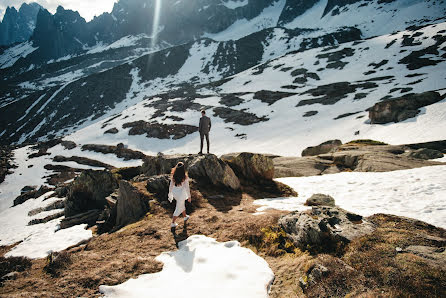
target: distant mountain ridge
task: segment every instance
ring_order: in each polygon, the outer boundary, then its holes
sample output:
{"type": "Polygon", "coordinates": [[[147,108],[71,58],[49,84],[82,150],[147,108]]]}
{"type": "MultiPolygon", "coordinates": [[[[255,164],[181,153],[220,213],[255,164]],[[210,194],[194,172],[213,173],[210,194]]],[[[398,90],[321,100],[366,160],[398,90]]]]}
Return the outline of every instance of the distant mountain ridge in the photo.
{"type": "Polygon", "coordinates": [[[10,45],[19,42],[23,42],[28,40],[31,36],[33,32],[36,25],[36,20],[38,12],[43,8],[39,4],[35,3],[23,3],[18,12],[14,7],[7,7],[3,20],[0,24],[0,45],[10,45]]]}

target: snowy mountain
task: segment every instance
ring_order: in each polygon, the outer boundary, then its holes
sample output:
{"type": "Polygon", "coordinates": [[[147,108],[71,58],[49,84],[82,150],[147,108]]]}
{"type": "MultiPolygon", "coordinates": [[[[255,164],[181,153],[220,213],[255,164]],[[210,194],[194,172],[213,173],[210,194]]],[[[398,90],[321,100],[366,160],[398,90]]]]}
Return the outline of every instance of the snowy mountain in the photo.
{"type": "MultiPolygon", "coordinates": [[[[2,143],[21,143],[61,136],[118,113],[147,97],[186,85],[193,89],[199,84],[206,84],[235,74],[293,51],[304,52],[313,48],[318,53],[326,46],[333,46],[382,34],[387,34],[409,27],[413,29],[431,22],[440,23],[446,9],[444,2],[432,1],[317,1],[300,5],[285,1],[224,1],[209,0],[194,2],[187,6],[180,1],[163,1],[156,35],[150,21],[142,20],[141,11],[154,11],[154,1],[118,1],[111,14],[105,14],[87,23],[75,12],[59,8],[54,16],[42,9],[37,18],[37,26],[30,41],[5,49],[0,57],[1,73],[4,82],[0,89],[0,101],[1,125],[0,138],[2,143]],[[191,35],[186,36],[170,27],[185,28],[185,22],[192,22],[186,31],[191,35]],[[186,16],[172,19],[166,18],[169,14],[186,16]]],[[[426,46],[430,35],[419,37],[419,41],[410,43],[411,38],[404,38],[404,42],[409,44],[400,52],[392,53],[397,61],[426,46]]],[[[366,56],[376,55],[371,46],[362,48],[356,43],[351,50],[329,57],[330,61],[336,60],[337,55],[349,57],[361,51],[366,56]]],[[[318,72],[319,82],[324,82],[324,74],[342,68],[343,62],[337,62],[318,72]]],[[[359,59],[358,68],[367,68],[369,64],[386,60],[387,53],[383,51],[383,57],[378,61],[365,62],[359,59]]],[[[306,73],[297,89],[307,82],[312,82],[316,76],[306,73]]],[[[440,54],[435,64],[440,68],[442,59],[440,54]]],[[[383,95],[374,99],[375,102],[388,94],[382,89],[383,95]]],[[[296,68],[296,61],[287,67],[296,68]]]]}
{"type": "Polygon", "coordinates": [[[192,296],[222,284],[221,296],[267,297],[308,296],[406,295],[409,287],[417,297],[437,296],[444,281],[445,204],[446,140],[446,0],[119,0],[111,11],[87,22],[76,12],[59,7],[54,15],[43,9],[36,14],[36,26],[28,38],[0,49],[0,264],[18,264],[0,272],[0,294],[19,295],[31,292],[45,296],[143,296],[155,288],[158,296],[176,295],[170,280],[186,280],[192,296]],[[170,169],[179,161],[184,161],[191,177],[192,216],[182,230],[170,230],[172,206],[167,201],[170,169]],[[212,121],[210,154],[198,155],[200,141],[197,125],[203,108],[212,121]],[[305,201],[317,193],[334,196],[326,206],[311,207],[313,214],[298,213],[310,209],[305,201]],[[314,239],[285,230],[284,226],[316,233],[318,243],[294,243],[302,238],[314,239]],[[326,145],[339,144],[331,150],[300,157],[307,146],[314,152],[326,145]],[[290,223],[280,224],[286,211],[294,211],[290,223]],[[357,239],[344,238],[346,223],[357,239]],[[302,227],[296,224],[301,215],[307,225],[302,227]]]}
{"type": "Polygon", "coordinates": [[[33,32],[36,25],[36,18],[39,11],[42,7],[36,3],[23,3],[18,12],[14,7],[8,7],[3,18],[2,22],[0,22],[0,46],[6,46],[20,42],[24,42],[28,40],[31,36],[33,32]]]}

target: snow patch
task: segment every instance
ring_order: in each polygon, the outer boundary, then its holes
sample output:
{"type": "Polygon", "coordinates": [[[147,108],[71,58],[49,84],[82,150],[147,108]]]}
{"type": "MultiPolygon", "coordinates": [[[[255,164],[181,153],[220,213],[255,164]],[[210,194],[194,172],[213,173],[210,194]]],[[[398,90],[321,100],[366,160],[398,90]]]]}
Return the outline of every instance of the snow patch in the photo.
{"type": "Polygon", "coordinates": [[[268,289],[274,278],[273,273],[266,261],[249,249],[241,247],[237,241],[219,243],[214,239],[199,235],[194,235],[179,243],[179,251],[165,252],[158,256],[156,260],[164,263],[163,270],[158,273],[142,275],[135,279],[131,279],[119,285],[113,286],[100,286],[99,291],[108,297],[178,297],[180,291],[182,297],[268,297],[268,289]],[[175,282],[174,288],[171,283],[175,282]]]}
{"type": "Polygon", "coordinates": [[[239,39],[243,37],[267,28],[275,27],[277,24],[283,9],[285,6],[286,0],[279,0],[263,10],[258,16],[250,20],[244,19],[240,19],[235,22],[225,30],[218,33],[213,34],[209,33],[204,34],[204,36],[218,41],[235,40],[239,39]]]}
{"type": "Polygon", "coordinates": [[[28,41],[6,49],[2,55],[0,55],[0,69],[2,69],[13,66],[20,58],[24,58],[26,57],[37,49],[39,48],[37,47],[33,47],[32,41],[28,41]]]}
{"type": "Polygon", "coordinates": [[[230,9],[234,9],[248,5],[248,0],[240,0],[236,1],[232,0],[233,1],[223,1],[222,4],[223,5],[226,7],[230,9]]]}

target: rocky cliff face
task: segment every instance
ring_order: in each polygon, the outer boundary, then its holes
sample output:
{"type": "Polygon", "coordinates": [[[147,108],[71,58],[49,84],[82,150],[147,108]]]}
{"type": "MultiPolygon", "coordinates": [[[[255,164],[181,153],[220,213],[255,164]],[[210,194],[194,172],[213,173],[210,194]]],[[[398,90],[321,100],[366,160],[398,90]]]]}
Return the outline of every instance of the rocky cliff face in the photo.
{"type": "Polygon", "coordinates": [[[8,7],[4,16],[3,20],[0,24],[0,45],[9,45],[13,44],[17,42],[22,42],[28,40],[32,33],[36,25],[36,18],[39,11],[42,7],[38,3],[33,3],[29,4],[23,3],[18,12],[14,7],[8,7]]]}

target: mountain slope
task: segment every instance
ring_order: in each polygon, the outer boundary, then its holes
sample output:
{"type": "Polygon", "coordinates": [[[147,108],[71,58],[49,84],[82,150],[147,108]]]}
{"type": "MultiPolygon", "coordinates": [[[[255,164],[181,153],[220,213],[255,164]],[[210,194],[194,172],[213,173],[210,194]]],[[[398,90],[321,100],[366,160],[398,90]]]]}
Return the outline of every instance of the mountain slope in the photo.
{"type": "Polygon", "coordinates": [[[151,96],[111,118],[85,128],[67,138],[80,143],[95,143],[114,144],[121,142],[150,154],[160,153],[195,152],[199,143],[198,135],[190,135],[178,140],[160,140],[130,133],[130,123],[141,120],[151,123],[197,125],[200,108],[206,108],[213,121],[212,151],[220,154],[229,151],[256,151],[284,155],[299,155],[305,147],[318,144],[330,138],[337,138],[346,141],[357,138],[370,138],[392,143],[408,143],[445,139],[446,103],[441,98],[446,92],[446,78],[443,71],[446,64],[446,22],[390,35],[386,35],[366,40],[347,43],[334,47],[318,48],[286,55],[216,83],[194,88],[189,87],[157,96],[151,96]],[[439,102],[422,108],[420,113],[402,122],[383,125],[370,124],[367,110],[379,101],[435,90],[440,94],[439,102]],[[104,132],[115,127],[118,132],[113,135],[104,132]],[[424,54],[437,51],[436,55],[424,54]]]}

